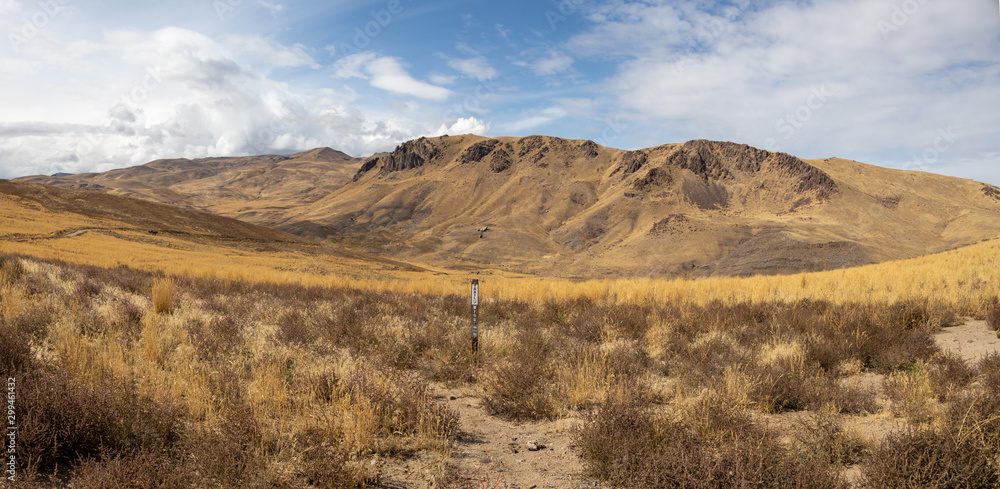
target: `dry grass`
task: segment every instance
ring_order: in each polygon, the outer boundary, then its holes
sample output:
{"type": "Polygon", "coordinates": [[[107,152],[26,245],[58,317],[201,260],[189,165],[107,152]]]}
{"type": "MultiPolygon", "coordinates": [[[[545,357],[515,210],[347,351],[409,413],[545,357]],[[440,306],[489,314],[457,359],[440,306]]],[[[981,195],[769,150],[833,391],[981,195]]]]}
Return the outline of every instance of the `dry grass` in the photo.
{"type": "Polygon", "coordinates": [[[375,292],[410,293],[443,296],[466,290],[469,278],[481,278],[484,297],[501,300],[570,302],[578,299],[639,306],[666,303],[688,303],[702,306],[717,302],[731,304],[749,302],[821,300],[838,304],[928,301],[932,309],[985,318],[995,297],[1000,297],[1000,241],[995,240],[923,257],[835,271],[779,276],[677,280],[645,278],[575,281],[563,279],[545,279],[485,269],[482,276],[435,269],[412,269],[371,258],[307,245],[293,247],[166,234],[155,236],[117,222],[93,219],[81,220],[76,215],[47,211],[17,199],[0,218],[0,227],[11,236],[53,236],[66,229],[94,228],[98,229],[72,238],[0,241],[0,251],[110,268],[121,265],[157,273],[222,280],[360,289],[375,292]]]}
{"type": "Polygon", "coordinates": [[[157,314],[170,314],[174,311],[176,298],[173,283],[165,279],[160,279],[153,283],[152,294],[152,301],[153,311],[157,314]]]}
{"type": "MultiPolygon", "coordinates": [[[[425,450],[447,459],[460,420],[435,399],[429,381],[477,384],[484,388],[484,404],[498,415],[518,419],[550,419],[577,412],[587,420],[578,435],[578,447],[591,475],[623,487],[844,486],[841,471],[860,461],[871,487],[890,480],[873,475],[879,470],[920,481],[949,473],[948,449],[969,456],[972,481],[991,481],[997,466],[981,463],[1000,433],[999,360],[988,358],[975,368],[936,350],[930,335],[955,309],[937,301],[734,300],[658,302],[648,297],[589,297],[587,282],[571,300],[496,298],[483,282],[481,356],[469,355],[467,298],[458,295],[407,292],[419,283],[398,283],[400,291],[161,275],[124,267],[98,268],[0,254],[0,368],[24,376],[24,401],[32,405],[22,441],[26,475],[42,481],[72,480],[77,487],[103,487],[129,481],[167,481],[174,486],[222,486],[353,487],[382,477],[370,457],[403,458],[425,450]],[[842,427],[842,418],[861,415],[897,416],[915,430],[877,442],[842,427]],[[816,415],[792,433],[762,423],[759,417],[806,410],[816,415]],[[852,375],[886,374],[885,384],[865,389],[845,381],[852,375]],[[924,454],[893,467],[882,467],[880,456],[911,450],[924,454]]],[[[472,479],[441,473],[438,478],[458,488],[472,479]]]]}
{"type": "MultiPolygon", "coordinates": [[[[418,371],[397,369],[379,352],[353,351],[346,338],[330,341],[318,327],[324,311],[338,306],[344,295],[327,289],[304,299],[304,289],[185,279],[166,280],[125,268],[103,269],[30,261],[3,255],[3,259],[24,268],[24,273],[3,287],[0,316],[0,369],[20,380],[19,400],[26,409],[19,426],[18,451],[24,480],[72,480],[74,487],[139,486],[143,487],[224,486],[352,487],[380,476],[367,461],[372,455],[403,456],[423,449],[447,454],[457,426],[455,416],[436,401],[418,371]],[[306,323],[311,343],[282,335],[282,325],[291,319],[306,323]],[[46,281],[48,293],[32,294],[26,287],[33,280],[46,281]],[[314,316],[294,318],[290,310],[316,310],[314,316]],[[95,291],[81,295],[77,290],[86,282],[95,291]]],[[[373,301],[361,309],[362,318],[385,305],[373,301]]]]}

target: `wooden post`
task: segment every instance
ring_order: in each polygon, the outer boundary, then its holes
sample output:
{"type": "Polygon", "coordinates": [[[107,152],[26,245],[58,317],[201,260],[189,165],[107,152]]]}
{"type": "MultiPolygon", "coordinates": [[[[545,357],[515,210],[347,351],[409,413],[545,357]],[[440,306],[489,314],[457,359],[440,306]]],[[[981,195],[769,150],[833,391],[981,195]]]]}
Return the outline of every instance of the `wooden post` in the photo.
{"type": "Polygon", "coordinates": [[[471,327],[472,349],[473,355],[478,355],[478,341],[479,337],[478,324],[479,285],[478,279],[473,279],[472,282],[471,309],[471,327]]]}

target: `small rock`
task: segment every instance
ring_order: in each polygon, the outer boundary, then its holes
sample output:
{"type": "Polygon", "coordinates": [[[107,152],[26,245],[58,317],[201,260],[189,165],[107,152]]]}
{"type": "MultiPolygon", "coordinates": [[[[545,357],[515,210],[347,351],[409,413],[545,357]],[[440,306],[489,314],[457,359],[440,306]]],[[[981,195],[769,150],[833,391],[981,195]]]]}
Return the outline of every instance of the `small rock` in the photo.
{"type": "Polygon", "coordinates": [[[453,401],[457,399],[457,397],[455,396],[451,396],[450,395],[449,400],[453,401]]]}
{"type": "Polygon", "coordinates": [[[547,447],[546,446],[536,441],[530,441],[526,444],[526,448],[530,451],[538,451],[543,449],[547,447]]]}

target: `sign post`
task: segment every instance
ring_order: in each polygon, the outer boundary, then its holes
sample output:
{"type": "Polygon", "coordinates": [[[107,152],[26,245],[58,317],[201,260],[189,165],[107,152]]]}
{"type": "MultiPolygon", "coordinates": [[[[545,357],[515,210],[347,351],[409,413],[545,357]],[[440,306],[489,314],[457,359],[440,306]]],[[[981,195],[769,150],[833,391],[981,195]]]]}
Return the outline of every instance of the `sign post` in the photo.
{"type": "Polygon", "coordinates": [[[479,336],[478,325],[478,315],[479,293],[479,283],[478,279],[472,279],[471,300],[471,327],[472,349],[473,355],[478,355],[478,340],[479,336]]]}

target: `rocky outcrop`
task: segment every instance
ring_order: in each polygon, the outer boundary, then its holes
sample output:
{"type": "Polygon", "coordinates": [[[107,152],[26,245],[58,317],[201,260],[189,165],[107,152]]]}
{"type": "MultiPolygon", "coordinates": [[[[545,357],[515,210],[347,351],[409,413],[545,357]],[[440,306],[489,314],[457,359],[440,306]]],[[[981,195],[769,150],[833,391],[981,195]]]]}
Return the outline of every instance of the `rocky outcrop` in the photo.
{"type": "Polygon", "coordinates": [[[836,192],[837,186],[833,179],[823,171],[791,155],[766,151],[741,144],[700,140],[694,140],[684,144],[668,158],[667,165],[689,170],[706,181],[733,179],[736,173],[751,174],[767,170],[776,171],[796,180],[795,192],[817,192],[819,199],[824,199],[836,192]]]}
{"type": "Polygon", "coordinates": [[[359,179],[361,175],[377,168],[381,174],[419,168],[439,154],[439,150],[426,138],[420,138],[400,144],[392,153],[376,155],[364,162],[354,180],[359,179]]]}
{"type": "Polygon", "coordinates": [[[500,141],[496,139],[488,139],[474,144],[463,151],[459,159],[461,163],[465,164],[478,162],[483,160],[488,155],[500,144],[500,141]]]}
{"type": "Polygon", "coordinates": [[[619,167],[623,170],[625,176],[629,175],[636,172],[644,166],[648,162],[648,157],[646,153],[642,151],[629,151],[623,154],[619,167]]]}
{"type": "Polygon", "coordinates": [[[504,144],[492,152],[490,156],[490,169],[495,173],[500,173],[510,168],[513,163],[513,159],[512,155],[513,149],[509,144],[504,144]]]}

